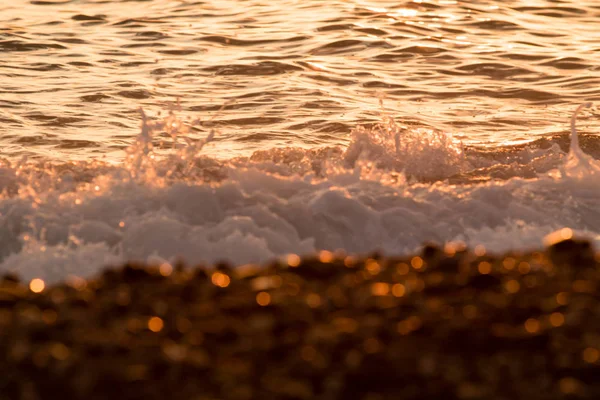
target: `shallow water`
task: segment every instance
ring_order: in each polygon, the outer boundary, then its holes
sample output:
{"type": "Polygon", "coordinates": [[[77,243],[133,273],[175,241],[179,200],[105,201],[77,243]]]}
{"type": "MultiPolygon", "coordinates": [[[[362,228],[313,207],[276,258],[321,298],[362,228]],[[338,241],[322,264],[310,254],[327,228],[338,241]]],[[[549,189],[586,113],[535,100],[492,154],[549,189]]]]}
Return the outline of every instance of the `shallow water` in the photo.
{"type": "MultiPolygon", "coordinates": [[[[538,137],[567,132],[564,121],[576,104],[600,99],[600,32],[597,28],[600,5],[594,1],[455,1],[261,1],[191,1],[21,0],[0,4],[0,122],[3,155],[39,154],[49,158],[76,159],[106,155],[117,161],[136,134],[139,123],[138,106],[155,115],[180,100],[182,112],[213,122],[221,131],[210,152],[222,158],[277,146],[347,145],[352,127],[380,120],[379,98],[384,96],[387,112],[406,123],[452,131],[467,144],[489,145],[531,141],[538,137]]],[[[585,132],[598,132],[599,121],[586,115],[581,129],[585,132]]]]}
{"type": "Polygon", "coordinates": [[[576,121],[581,136],[570,151],[569,119],[579,104],[600,99],[600,33],[597,29],[600,7],[596,2],[508,1],[436,2],[296,1],[268,2],[244,1],[195,2],[177,1],[44,1],[0,4],[0,138],[2,145],[0,172],[0,271],[14,271],[26,278],[63,279],[71,275],[89,276],[105,265],[126,261],[210,263],[225,260],[240,264],[324,250],[363,254],[378,250],[390,255],[415,251],[425,242],[462,242],[494,252],[540,247],[547,235],[568,226],[567,232],[600,242],[600,161],[599,120],[596,107],[582,109],[576,121]]]}

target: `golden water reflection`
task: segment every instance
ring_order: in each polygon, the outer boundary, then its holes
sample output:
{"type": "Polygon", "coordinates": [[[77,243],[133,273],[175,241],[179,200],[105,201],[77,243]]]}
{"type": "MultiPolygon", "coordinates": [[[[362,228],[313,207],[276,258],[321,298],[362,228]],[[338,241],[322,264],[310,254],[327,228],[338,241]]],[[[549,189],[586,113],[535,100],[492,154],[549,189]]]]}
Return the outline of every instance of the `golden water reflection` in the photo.
{"type": "MultiPolygon", "coordinates": [[[[211,122],[194,129],[196,137],[204,137],[211,125],[219,128],[218,138],[208,147],[213,155],[228,157],[274,146],[310,147],[347,144],[352,127],[379,121],[381,110],[378,99],[383,96],[387,113],[411,125],[429,126],[453,132],[466,143],[484,145],[524,143],[540,136],[564,133],[564,122],[574,104],[599,99],[600,32],[596,23],[600,13],[594,2],[566,1],[560,6],[544,0],[521,3],[493,1],[316,1],[312,2],[220,1],[193,5],[178,1],[125,2],[88,0],[76,3],[52,2],[19,2],[0,5],[0,47],[5,55],[0,62],[1,131],[5,155],[43,154],[55,158],[107,157],[117,161],[139,128],[139,106],[153,116],[172,107],[178,98],[182,113],[211,122]]],[[[593,114],[582,117],[582,132],[598,132],[599,123],[593,114]]]]}

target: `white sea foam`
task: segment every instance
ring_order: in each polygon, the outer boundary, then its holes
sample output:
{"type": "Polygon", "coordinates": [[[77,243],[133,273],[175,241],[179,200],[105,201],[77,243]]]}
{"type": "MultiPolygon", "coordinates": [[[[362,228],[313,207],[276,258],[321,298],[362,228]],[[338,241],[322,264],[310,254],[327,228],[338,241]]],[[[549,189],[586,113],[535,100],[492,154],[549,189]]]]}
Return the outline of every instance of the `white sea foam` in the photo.
{"type": "Polygon", "coordinates": [[[0,241],[0,271],[13,271],[27,280],[37,276],[52,282],[72,275],[89,276],[105,266],[132,260],[155,262],[184,260],[192,264],[225,260],[238,264],[261,262],[290,253],[306,254],[322,249],[361,253],[380,251],[390,255],[412,252],[426,242],[463,241],[470,245],[482,244],[492,251],[540,247],[546,234],[566,226],[593,238],[600,234],[600,178],[596,171],[597,162],[578,149],[576,138],[565,164],[561,165],[565,156],[556,145],[544,150],[531,148],[492,159],[469,154],[449,135],[435,131],[402,127],[389,119],[372,129],[357,128],[348,149],[311,150],[283,149],[262,152],[255,157],[224,162],[197,155],[213,134],[205,140],[192,141],[165,157],[156,157],[152,143],[154,130],[181,122],[170,114],[168,121],[149,121],[144,115],[141,133],[122,166],[99,163],[45,164],[26,162],[15,164],[5,163],[0,169],[0,241]],[[495,173],[507,175],[500,179],[490,179],[495,173]]]}
{"type": "Polygon", "coordinates": [[[384,114],[382,123],[369,128],[359,126],[352,132],[352,140],[344,155],[344,159],[348,166],[354,166],[358,160],[368,160],[375,163],[378,169],[402,171],[408,175],[419,178],[432,179],[445,178],[465,171],[470,167],[463,150],[462,143],[454,139],[451,134],[423,128],[410,129],[400,125],[384,114]]]}

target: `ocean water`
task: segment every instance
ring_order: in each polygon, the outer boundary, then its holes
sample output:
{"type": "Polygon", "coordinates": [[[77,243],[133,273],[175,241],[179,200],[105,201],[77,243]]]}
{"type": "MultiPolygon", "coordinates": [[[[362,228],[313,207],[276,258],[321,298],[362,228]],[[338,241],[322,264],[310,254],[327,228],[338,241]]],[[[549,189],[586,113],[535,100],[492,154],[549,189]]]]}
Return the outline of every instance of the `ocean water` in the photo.
{"type": "Polygon", "coordinates": [[[541,248],[548,234],[575,235],[598,241],[600,230],[600,140],[600,121],[594,102],[600,103],[600,3],[593,1],[313,1],[53,0],[20,0],[0,3],[0,157],[0,272],[16,272],[27,280],[37,276],[49,281],[92,275],[105,266],[132,260],[169,264],[181,259],[191,264],[224,261],[242,264],[325,250],[357,254],[405,254],[419,249],[424,243],[463,243],[495,252],[541,248]]]}

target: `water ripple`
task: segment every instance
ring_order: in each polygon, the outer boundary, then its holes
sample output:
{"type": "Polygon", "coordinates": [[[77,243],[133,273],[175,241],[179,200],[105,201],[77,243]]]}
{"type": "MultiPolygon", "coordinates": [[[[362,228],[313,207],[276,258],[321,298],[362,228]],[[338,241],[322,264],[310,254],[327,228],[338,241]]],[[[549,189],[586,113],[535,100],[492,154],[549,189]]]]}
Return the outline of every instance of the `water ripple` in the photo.
{"type": "MultiPolygon", "coordinates": [[[[487,0],[452,2],[437,0],[420,1],[331,0],[266,2],[262,0],[205,2],[149,0],[141,1],[101,0],[36,0],[0,4],[0,111],[0,132],[8,157],[32,153],[47,154],[49,147],[61,158],[93,156],[124,147],[138,131],[140,106],[153,115],[175,108],[220,129],[220,140],[209,146],[218,156],[249,155],[254,150],[279,146],[342,145],[348,143],[350,130],[358,124],[370,124],[381,119],[381,98],[386,112],[404,122],[452,131],[468,145],[494,145],[533,140],[565,131],[564,116],[578,103],[600,99],[600,32],[597,28],[600,6],[592,1],[563,1],[539,0],[530,4],[487,0]]],[[[590,118],[582,128],[589,132],[600,132],[599,118],[590,118]]]]}

